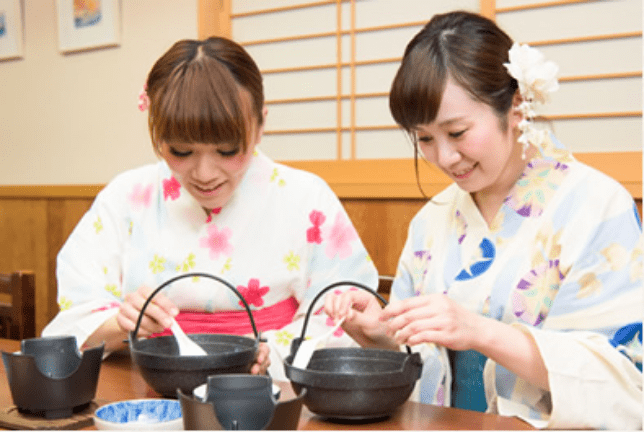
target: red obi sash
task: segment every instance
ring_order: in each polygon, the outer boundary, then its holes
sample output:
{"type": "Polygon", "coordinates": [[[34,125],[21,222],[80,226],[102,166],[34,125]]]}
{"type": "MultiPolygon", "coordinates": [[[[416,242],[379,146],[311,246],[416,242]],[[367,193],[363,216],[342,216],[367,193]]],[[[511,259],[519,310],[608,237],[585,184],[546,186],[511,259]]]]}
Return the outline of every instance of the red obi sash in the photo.
{"type": "MultiPolygon", "coordinates": [[[[229,334],[238,335],[252,334],[253,332],[247,310],[207,312],[182,311],[176,316],[176,320],[185,333],[229,334]]],[[[258,332],[279,329],[292,322],[294,316],[298,308],[299,304],[293,296],[287,299],[268,307],[251,311],[258,332]]],[[[164,336],[172,334],[168,328],[164,332],[155,334],[152,336],[164,336]]]]}

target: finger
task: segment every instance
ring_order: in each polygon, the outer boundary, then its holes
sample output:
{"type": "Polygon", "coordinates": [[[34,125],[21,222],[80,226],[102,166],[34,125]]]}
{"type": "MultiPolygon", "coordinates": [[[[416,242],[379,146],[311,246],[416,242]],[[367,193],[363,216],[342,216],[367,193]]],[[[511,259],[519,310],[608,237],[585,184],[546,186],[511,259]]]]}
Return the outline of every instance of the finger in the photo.
{"type": "Polygon", "coordinates": [[[146,336],[153,333],[161,332],[166,328],[145,314],[140,317],[140,311],[130,303],[125,302],[121,306],[119,312],[120,319],[116,319],[122,327],[128,331],[133,331],[136,327],[136,323],[141,319],[137,335],[146,336]]]}
{"type": "Polygon", "coordinates": [[[444,315],[441,309],[434,304],[421,303],[416,305],[408,305],[408,309],[396,316],[392,316],[387,323],[388,331],[390,335],[398,334],[404,330],[403,334],[410,335],[425,328],[439,329],[439,323],[444,315]]]}
{"type": "Polygon", "coordinates": [[[440,345],[446,346],[441,337],[440,332],[436,331],[429,330],[425,330],[411,335],[408,337],[401,337],[406,341],[402,343],[409,345],[417,345],[423,343],[434,343],[440,345]]]}
{"type": "Polygon", "coordinates": [[[442,344],[445,334],[444,327],[441,323],[441,319],[436,317],[411,320],[409,324],[396,331],[395,335],[395,339],[398,343],[413,344],[424,342],[432,343],[431,342],[442,344]]]}
{"type": "Polygon", "coordinates": [[[325,312],[336,322],[345,317],[346,317],[353,303],[352,296],[353,294],[349,291],[342,292],[340,291],[336,291],[326,296],[325,301],[325,312]]]}
{"type": "Polygon", "coordinates": [[[383,313],[381,317],[384,320],[388,320],[402,314],[411,309],[418,307],[418,301],[419,297],[412,297],[414,298],[405,299],[401,301],[393,303],[389,303],[383,310],[383,313]]]}
{"type": "MultiPolygon", "coordinates": [[[[146,314],[150,308],[149,315],[154,316],[157,314],[164,316],[168,316],[172,317],[176,316],[179,312],[178,308],[162,293],[157,293],[150,300],[146,308],[146,314]]],[[[144,303],[149,299],[153,292],[153,290],[147,286],[141,286],[137,292],[140,297],[136,300],[141,302],[141,309],[144,303]]]]}
{"type": "Polygon", "coordinates": [[[117,315],[117,321],[121,327],[123,329],[129,332],[134,330],[139,317],[139,312],[131,303],[125,302],[120,305],[118,314],[117,315]]]}
{"type": "Polygon", "coordinates": [[[168,312],[168,308],[161,307],[157,302],[156,297],[154,298],[146,305],[144,311],[143,308],[146,300],[140,296],[133,296],[131,303],[134,308],[139,311],[139,315],[143,310],[144,316],[143,320],[146,322],[146,326],[149,326],[149,320],[152,320],[159,324],[163,329],[171,327],[172,319],[175,316],[168,312]]]}
{"type": "Polygon", "coordinates": [[[260,343],[256,356],[255,362],[252,366],[250,372],[252,374],[264,374],[268,368],[270,364],[270,360],[269,356],[270,352],[270,349],[268,345],[264,343],[260,343]]]}
{"type": "Polygon", "coordinates": [[[270,350],[269,346],[265,343],[261,343],[259,347],[258,356],[259,362],[262,363],[266,361],[268,359],[270,350]]]}
{"type": "Polygon", "coordinates": [[[155,295],[150,303],[160,309],[164,311],[164,313],[170,316],[174,317],[179,314],[179,309],[175,306],[173,302],[164,295],[160,293],[160,294],[155,295]]]}
{"type": "Polygon", "coordinates": [[[135,326],[135,323],[131,320],[125,316],[120,313],[116,315],[116,321],[118,325],[122,332],[129,333],[134,330],[135,326]]]}
{"type": "Polygon", "coordinates": [[[354,292],[350,291],[347,291],[337,298],[337,309],[338,310],[337,319],[347,318],[352,309],[354,302],[354,292]]]}
{"type": "Polygon", "coordinates": [[[445,296],[435,297],[425,295],[419,297],[409,298],[396,303],[390,304],[385,307],[381,316],[381,319],[394,325],[396,329],[410,321],[440,312],[441,306],[445,301],[445,296]]]}
{"type": "Polygon", "coordinates": [[[326,314],[334,320],[340,317],[339,308],[340,299],[341,295],[334,293],[329,293],[325,298],[325,302],[324,309],[326,314]]]}
{"type": "Polygon", "coordinates": [[[260,343],[258,350],[256,354],[255,362],[259,364],[262,364],[266,362],[269,356],[269,348],[267,344],[265,343],[260,343]]]}

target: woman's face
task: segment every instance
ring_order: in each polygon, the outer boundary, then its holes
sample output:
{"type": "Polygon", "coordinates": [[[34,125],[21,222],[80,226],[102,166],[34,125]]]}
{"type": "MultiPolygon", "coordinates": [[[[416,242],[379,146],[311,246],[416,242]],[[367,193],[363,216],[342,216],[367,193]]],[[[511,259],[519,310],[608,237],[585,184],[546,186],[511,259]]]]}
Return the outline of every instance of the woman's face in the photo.
{"type": "Polygon", "coordinates": [[[508,117],[508,127],[503,131],[500,118],[489,105],[475,100],[468,92],[450,79],[447,83],[436,118],[432,123],[418,126],[414,130],[417,138],[419,149],[427,160],[437,166],[463,190],[472,194],[483,193],[496,193],[506,195],[522,171],[525,162],[521,159],[521,145],[517,143],[514,133],[515,127],[520,119],[520,114],[511,113],[508,117]]]}
{"type": "Polygon", "coordinates": [[[261,138],[262,128],[255,123],[245,152],[239,147],[223,143],[219,144],[183,143],[175,144],[161,143],[159,151],[161,155],[167,163],[174,176],[205,210],[210,210],[222,207],[228,202],[247,171],[255,149],[261,138]]]}

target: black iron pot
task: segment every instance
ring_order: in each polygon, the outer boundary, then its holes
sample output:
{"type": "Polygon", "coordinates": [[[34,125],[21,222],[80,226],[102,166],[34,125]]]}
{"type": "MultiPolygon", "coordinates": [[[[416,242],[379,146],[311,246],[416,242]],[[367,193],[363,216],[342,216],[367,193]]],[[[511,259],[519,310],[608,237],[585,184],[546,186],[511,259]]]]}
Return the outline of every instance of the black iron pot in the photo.
{"type": "Polygon", "coordinates": [[[248,373],[254,361],[260,341],[260,336],[256,328],[252,313],[246,301],[236,288],[226,281],[216,276],[204,273],[186,273],[168,280],[153,291],[144,304],[134,330],[129,336],[130,352],[133,361],[139,369],[144,379],[152,389],[164,397],[176,398],[178,389],[187,394],[191,393],[195,387],[205,383],[210,375],[237,373],[248,373]],[[157,293],[171,283],[186,277],[203,277],[212,279],[221,283],[233,291],[242,302],[249,316],[255,339],[243,336],[215,334],[191,334],[187,336],[202,347],[208,354],[203,356],[181,356],[174,336],[163,336],[145,339],[136,337],[146,308],[157,293]]]}
{"type": "Polygon", "coordinates": [[[406,347],[406,352],[400,352],[378,349],[348,348],[327,348],[314,351],[308,366],[304,369],[292,366],[292,362],[301,342],[304,338],[310,315],[317,300],[329,290],[339,286],[347,285],[366,290],[378,298],[383,304],[387,304],[386,300],[372,289],[355,282],[338,282],[323,289],[312,302],[307,312],[300,337],[293,340],[291,347],[291,354],[284,362],[285,372],[297,394],[302,389],[308,390],[303,401],[309,410],[320,416],[332,419],[365,421],[381,419],[389,416],[408,399],[422,371],[422,362],[418,353],[411,353],[410,347],[406,347]]]}
{"type": "Polygon", "coordinates": [[[104,347],[103,345],[85,350],[82,354],[78,350],[75,336],[61,336],[26,339],[21,341],[21,351],[17,353],[1,352],[14,404],[20,412],[42,416],[48,419],[54,419],[70,417],[76,412],[83,410],[88,406],[95,396],[104,347]]]}

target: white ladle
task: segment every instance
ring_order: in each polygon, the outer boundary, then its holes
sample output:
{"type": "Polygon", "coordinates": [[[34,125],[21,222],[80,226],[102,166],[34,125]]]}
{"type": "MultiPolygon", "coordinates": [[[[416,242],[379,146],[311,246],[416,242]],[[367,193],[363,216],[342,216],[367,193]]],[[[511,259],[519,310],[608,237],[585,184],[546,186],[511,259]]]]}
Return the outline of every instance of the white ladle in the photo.
{"type": "Polygon", "coordinates": [[[200,356],[207,355],[206,351],[196,343],[189,338],[181,328],[178,324],[174,318],[173,318],[171,327],[170,328],[176,339],[179,347],[179,354],[182,356],[200,356]]]}
{"type": "Polygon", "coordinates": [[[301,369],[305,369],[308,365],[313,353],[318,347],[318,345],[329,337],[337,330],[344,321],[344,316],[335,326],[320,336],[302,341],[296,353],[291,366],[301,369]]]}

